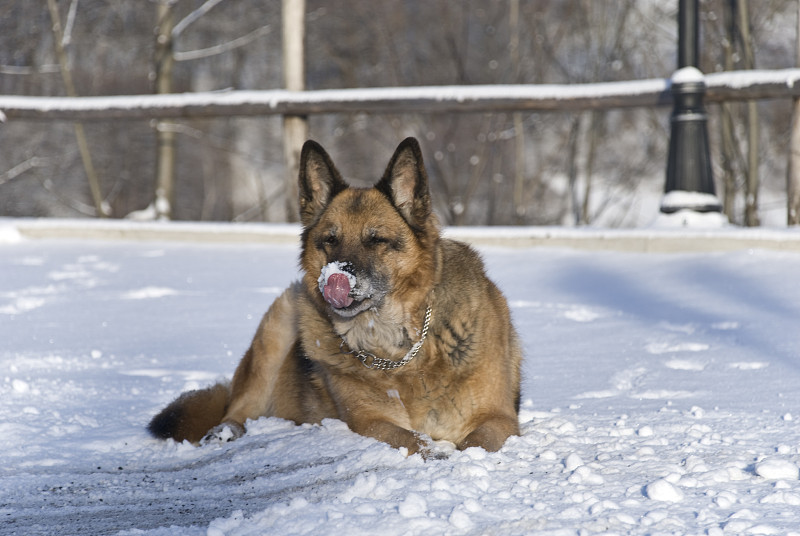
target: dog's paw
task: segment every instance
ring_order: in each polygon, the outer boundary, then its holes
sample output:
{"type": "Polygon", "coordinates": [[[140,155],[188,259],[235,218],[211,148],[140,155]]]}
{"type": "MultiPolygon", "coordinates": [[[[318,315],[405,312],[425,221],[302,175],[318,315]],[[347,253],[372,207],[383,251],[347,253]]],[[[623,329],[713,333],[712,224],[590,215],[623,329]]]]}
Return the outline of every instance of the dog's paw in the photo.
{"type": "Polygon", "coordinates": [[[239,438],[246,432],[243,426],[234,422],[224,422],[208,431],[208,433],[200,440],[200,445],[229,442],[239,438]]]}
{"type": "Polygon", "coordinates": [[[452,453],[456,450],[456,445],[450,441],[444,440],[435,441],[429,438],[427,438],[421,446],[419,452],[425,460],[443,460],[449,458],[452,453]]]}

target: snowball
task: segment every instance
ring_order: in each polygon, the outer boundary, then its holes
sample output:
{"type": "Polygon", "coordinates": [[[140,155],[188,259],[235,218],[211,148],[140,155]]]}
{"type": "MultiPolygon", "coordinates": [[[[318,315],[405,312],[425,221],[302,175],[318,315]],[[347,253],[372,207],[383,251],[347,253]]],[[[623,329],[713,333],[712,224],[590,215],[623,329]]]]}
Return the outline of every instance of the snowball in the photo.
{"type": "Polygon", "coordinates": [[[564,462],[565,468],[568,471],[573,471],[579,467],[584,465],[583,461],[576,453],[572,453],[567,456],[564,462]]]}
{"type": "Polygon", "coordinates": [[[457,507],[452,512],[449,517],[449,523],[459,530],[467,530],[472,528],[473,524],[468,514],[461,509],[457,507]]]}
{"type": "Polygon", "coordinates": [[[693,417],[698,418],[703,418],[705,414],[705,411],[701,408],[697,406],[692,406],[691,410],[690,408],[690,413],[693,417]]]}
{"type": "Polygon", "coordinates": [[[406,518],[419,517],[425,516],[427,512],[427,502],[423,497],[415,493],[410,493],[403,502],[400,503],[398,507],[398,511],[401,516],[406,518]]]}
{"type": "Polygon", "coordinates": [[[595,473],[587,466],[583,465],[577,467],[570,477],[568,478],[568,482],[577,484],[600,485],[604,484],[604,479],[602,476],[595,473]]]}
{"type": "Polygon", "coordinates": [[[663,478],[645,486],[645,493],[647,497],[653,500],[665,502],[679,502],[683,500],[684,496],[682,492],[675,486],[663,478]]]}
{"type": "Polygon", "coordinates": [[[554,452],[551,450],[546,450],[541,453],[540,452],[539,458],[543,460],[554,461],[558,459],[558,455],[554,452]]]}
{"type": "Polygon", "coordinates": [[[25,381],[18,379],[14,379],[12,382],[12,387],[15,392],[22,394],[30,392],[30,385],[25,381]]]}
{"type": "Polygon", "coordinates": [[[768,458],[756,464],[755,469],[756,474],[764,478],[772,480],[797,480],[800,476],[800,468],[794,463],[787,460],[768,458]]]}

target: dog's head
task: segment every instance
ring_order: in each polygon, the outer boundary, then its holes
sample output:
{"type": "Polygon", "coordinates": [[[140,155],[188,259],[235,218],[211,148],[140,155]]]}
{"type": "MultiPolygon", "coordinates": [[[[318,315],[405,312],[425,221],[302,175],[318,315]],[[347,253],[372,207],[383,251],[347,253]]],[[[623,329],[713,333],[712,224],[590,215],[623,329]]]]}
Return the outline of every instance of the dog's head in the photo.
{"type": "Polygon", "coordinates": [[[299,185],[300,216],[303,227],[301,263],[307,288],[320,290],[315,299],[337,319],[352,318],[367,310],[379,310],[391,301],[407,303],[419,302],[432,286],[435,260],[435,245],[439,235],[436,219],[432,212],[427,177],[418,143],[414,138],[407,138],[397,148],[389,163],[383,176],[373,188],[352,188],[344,181],[326,151],[314,141],[307,141],[303,147],[300,160],[299,185]]]}

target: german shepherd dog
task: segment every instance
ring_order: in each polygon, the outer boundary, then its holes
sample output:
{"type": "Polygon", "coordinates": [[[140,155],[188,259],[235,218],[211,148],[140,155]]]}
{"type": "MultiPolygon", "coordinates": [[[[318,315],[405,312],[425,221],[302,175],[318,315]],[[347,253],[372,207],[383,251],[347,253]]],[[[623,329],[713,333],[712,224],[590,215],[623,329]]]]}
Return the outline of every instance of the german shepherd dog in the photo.
{"type": "Polygon", "coordinates": [[[244,434],[246,420],[272,415],[299,423],[318,423],[327,417],[344,421],[352,431],[425,456],[432,454],[433,441],[450,441],[460,450],[475,446],[497,452],[510,435],[518,435],[521,351],[505,298],[485,274],[480,256],[466,244],[442,238],[432,209],[427,176],[417,140],[409,137],[398,146],[382,177],[373,188],[349,188],[320,144],[307,140],[301,152],[299,179],[302,251],[300,257],[302,280],[291,285],[268,309],[231,382],[183,394],[151,420],[148,429],[155,437],[200,442],[232,440],[244,434]]]}

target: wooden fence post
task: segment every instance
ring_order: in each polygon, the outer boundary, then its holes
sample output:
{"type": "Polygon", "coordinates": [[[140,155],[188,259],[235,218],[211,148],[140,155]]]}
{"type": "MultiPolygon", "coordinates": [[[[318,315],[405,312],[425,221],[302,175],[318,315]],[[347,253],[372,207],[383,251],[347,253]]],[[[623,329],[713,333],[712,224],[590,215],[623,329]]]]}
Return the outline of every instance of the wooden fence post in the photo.
{"type": "MultiPolygon", "coordinates": [[[[292,91],[303,91],[305,87],[304,52],[305,22],[305,0],[282,0],[282,24],[283,64],[284,84],[286,89],[292,91]]],[[[297,182],[299,171],[299,158],[302,145],[308,137],[308,126],[306,116],[286,115],[283,119],[284,141],[284,153],[287,171],[286,184],[286,221],[295,222],[299,219],[298,191],[297,182]]]]}

